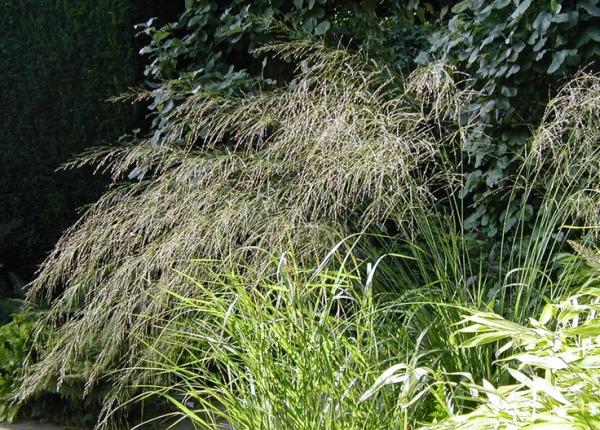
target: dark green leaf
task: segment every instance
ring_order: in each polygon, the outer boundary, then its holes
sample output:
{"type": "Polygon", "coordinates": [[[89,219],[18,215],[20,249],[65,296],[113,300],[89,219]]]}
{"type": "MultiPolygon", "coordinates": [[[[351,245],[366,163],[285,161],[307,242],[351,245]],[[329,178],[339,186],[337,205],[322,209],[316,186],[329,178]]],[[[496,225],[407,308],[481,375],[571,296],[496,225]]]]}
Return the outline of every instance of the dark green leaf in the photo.
{"type": "Polygon", "coordinates": [[[574,25],[578,23],[579,19],[579,13],[576,11],[571,11],[567,12],[558,14],[553,17],[553,22],[562,23],[567,23],[571,25],[574,25]]]}
{"type": "Polygon", "coordinates": [[[497,9],[501,9],[509,5],[512,1],[513,0],[495,0],[493,4],[494,8],[497,9]]]}
{"type": "Polygon", "coordinates": [[[505,96],[506,97],[512,97],[516,96],[517,92],[517,89],[513,87],[502,86],[501,89],[501,94],[505,96]]]}
{"type": "Polygon", "coordinates": [[[462,189],[459,193],[459,198],[463,198],[475,188],[479,183],[482,176],[482,172],[480,170],[476,170],[466,175],[466,179],[462,189]]]}
{"type": "Polygon", "coordinates": [[[310,17],[303,22],[303,28],[308,32],[312,32],[315,26],[316,26],[317,20],[315,17],[310,17]]]}
{"type": "Polygon", "coordinates": [[[498,184],[498,183],[503,176],[503,173],[501,169],[497,168],[491,170],[487,172],[486,179],[486,185],[491,188],[498,184]]]}
{"type": "Polygon", "coordinates": [[[542,35],[546,33],[552,22],[552,14],[545,11],[541,11],[538,15],[534,21],[533,25],[536,30],[542,35]]]}
{"type": "Polygon", "coordinates": [[[588,40],[592,40],[596,42],[600,42],[600,27],[590,27],[584,32],[585,36],[588,40]]]}
{"type": "Polygon", "coordinates": [[[470,6],[470,0],[465,0],[457,4],[452,7],[452,12],[456,14],[463,12],[470,6]]]}
{"type": "Polygon", "coordinates": [[[523,0],[519,5],[510,17],[511,20],[514,21],[521,17],[527,10],[530,6],[532,2],[532,0],[523,0]]]}
{"type": "Polygon", "coordinates": [[[547,73],[550,74],[555,73],[560,68],[567,56],[574,54],[573,50],[563,50],[552,53],[552,61],[550,65],[547,70],[547,73]]]}
{"type": "Polygon", "coordinates": [[[468,65],[470,65],[478,59],[479,49],[478,50],[477,48],[472,51],[467,62],[468,65]]]}
{"type": "Polygon", "coordinates": [[[325,33],[330,27],[330,22],[326,20],[324,21],[323,21],[316,26],[314,31],[315,35],[321,35],[325,33]]]}
{"type": "Polygon", "coordinates": [[[600,7],[597,6],[598,1],[590,0],[580,0],[578,3],[578,7],[585,10],[587,13],[595,17],[600,17],[600,7]]]}
{"type": "Polygon", "coordinates": [[[511,66],[509,70],[507,72],[505,76],[506,77],[508,77],[516,73],[520,70],[520,66],[518,64],[514,64],[516,65],[511,66]]]}
{"type": "Polygon", "coordinates": [[[533,47],[533,51],[536,52],[540,51],[544,46],[547,40],[547,37],[542,37],[533,47]]]}
{"type": "Polygon", "coordinates": [[[527,43],[531,45],[535,44],[539,36],[539,33],[536,31],[534,31],[530,36],[528,39],[527,43]]]}

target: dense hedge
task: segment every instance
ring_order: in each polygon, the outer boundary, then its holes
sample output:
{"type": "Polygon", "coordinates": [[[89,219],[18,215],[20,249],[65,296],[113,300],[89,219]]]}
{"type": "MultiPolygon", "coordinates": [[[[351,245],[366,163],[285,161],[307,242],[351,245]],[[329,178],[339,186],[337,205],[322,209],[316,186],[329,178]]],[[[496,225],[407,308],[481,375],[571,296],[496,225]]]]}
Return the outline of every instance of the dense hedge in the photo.
{"type": "Polygon", "coordinates": [[[32,276],[37,266],[62,233],[79,215],[78,208],[96,200],[106,186],[106,179],[83,170],[55,172],[59,166],[87,148],[114,142],[133,128],[144,126],[144,112],[142,107],[106,102],[109,97],[117,95],[142,79],[141,66],[136,54],[144,42],[135,39],[134,25],[158,14],[165,23],[183,7],[183,1],[141,0],[4,0],[0,17],[3,34],[0,40],[0,92],[2,99],[0,106],[0,263],[0,421],[13,419],[17,414],[34,418],[42,417],[87,428],[95,421],[102,389],[97,387],[83,399],[83,380],[74,373],[58,392],[52,387],[42,388],[33,401],[22,405],[13,404],[10,399],[20,380],[18,376],[31,341],[33,314],[21,312],[11,317],[21,306],[21,301],[4,298],[22,295],[21,288],[32,276]]]}
{"type": "Polygon", "coordinates": [[[82,171],[56,173],[55,169],[85,148],[113,141],[134,126],[135,115],[131,106],[108,103],[106,99],[119,93],[134,83],[136,71],[132,27],[135,21],[146,14],[129,0],[8,0],[3,2],[0,20],[4,35],[0,39],[0,92],[2,99],[0,106],[0,166],[0,263],[3,271],[0,283],[0,295],[14,295],[15,273],[26,280],[65,228],[73,223],[77,216],[76,208],[96,200],[105,185],[104,179],[82,171]]]}

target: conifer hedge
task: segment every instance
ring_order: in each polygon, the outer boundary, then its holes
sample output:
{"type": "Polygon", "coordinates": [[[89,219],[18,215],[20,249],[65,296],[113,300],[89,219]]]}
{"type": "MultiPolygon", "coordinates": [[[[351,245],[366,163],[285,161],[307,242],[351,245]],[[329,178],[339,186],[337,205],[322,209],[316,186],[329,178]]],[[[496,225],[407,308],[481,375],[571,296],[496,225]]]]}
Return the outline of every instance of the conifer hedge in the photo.
{"type": "Polygon", "coordinates": [[[2,2],[0,25],[4,33],[0,39],[0,93],[2,97],[0,109],[0,260],[2,275],[0,282],[0,297],[15,295],[15,273],[26,282],[36,266],[66,227],[73,223],[77,216],[76,208],[96,200],[105,184],[104,179],[82,171],[54,173],[59,166],[86,148],[114,141],[134,126],[134,113],[131,105],[107,103],[106,99],[121,92],[134,83],[136,72],[133,44],[134,4],[128,0],[7,0],[2,2]]]}

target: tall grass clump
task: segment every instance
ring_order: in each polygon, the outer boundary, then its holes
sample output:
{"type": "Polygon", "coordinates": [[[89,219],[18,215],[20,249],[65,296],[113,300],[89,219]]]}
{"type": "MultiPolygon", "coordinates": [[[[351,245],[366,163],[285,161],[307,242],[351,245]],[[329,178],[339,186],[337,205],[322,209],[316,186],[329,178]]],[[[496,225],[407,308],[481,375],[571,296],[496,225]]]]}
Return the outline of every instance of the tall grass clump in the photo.
{"type": "MultiPolygon", "coordinates": [[[[505,228],[500,240],[490,243],[465,230],[464,203],[455,192],[448,195],[443,204],[414,210],[415,224],[400,224],[395,240],[404,258],[395,260],[376,274],[384,285],[383,290],[392,291],[390,303],[402,302],[400,323],[411,339],[420,339],[419,346],[422,351],[436,351],[428,357],[435,362],[435,370],[448,374],[468,373],[477,381],[486,380],[497,385],[509,383],[511,376],[494,365],[496,344],[479,345],[475,348],[457,348],[455,343],[449,342],[466,309],[494,312],[517,324],[527,324],[531,317],[538,314],[548,302],[559,299],[581,285],[580,273],[581,259],[566,256],[574,249],[585,256],[587,247],[596,244],[600,185],[598,173],[600,164],[598,140],[600,136],[600,78],[583,74],[563,88],[558,97],[549,104],[544,120],[532,133],[528,152],[521,157],[521,168],[508,184],[496,193],[507,202],[503,215],[505,228]]],[[[468,403],[459,402],[455,408],[468,407],[468,403]]]]}
{"type": "Polygon", "coordinates": [[[546,304],[537,319],[531,318],[527,324],[520,324],[510,321],[495,313],[465,308],[463,318],[455,324],[455,336],[467,336],[458,348],[471,349],[490,344],[496,344],[494,366],[511,378],[508,383],[496,385],[485,379],[477,380],[469,372],[451,374],[439,368],[418,367],[418,378],[407,378],[408,368],[414,375],[415,369],[406,364],[395,364],[382,373],[362,397],[362,401],[373,401],[386,386],[398,384],[403,391],[417,391],[421,400],[414,407],[410,426],[424,430],[511,429],[594,429],[600,427],[600,343],[598,337],[600,319],[598,315],[600,295],[598,271],[593,270],[591,275],[575,290],[558,302],[546,304]],[[423,414],[418,408],[430,409],[432,403],[438,402],[450,415],[442,420],[422,420],[423,414]],[[468,403],[469,407],[457,408],[457,400],[468,403]],[[446,396],[439,396],[440,390],[446,396]],[[460,399],[454,397],[460,392],[460,399]]]}
{"type": "Polygon", "coordinates": [[[376,429],[399,428],[405,418],[393,392],[383,395],[377,403],[358,402],[371,375],[377,375],[385,363],[403,353],[406,339],[400,336],[392,314],[373,301],[372,292],[359,283],[359,272],[349,264],[335,269],[324,264],[315,270],[302,270],[287,257],[279,262],[276,277],[271,281],[261,282],[259,286],[248,285],[245,277],[233,273],[221,275],[219,280],[187,280],[199,290],[195,299],[177,296],[178,302],[175,318],[171,313],[164,321],[154,320],[162,328],[160,337],[151,341],[156,362],[148,360],[141,364],[172,377],[174,384],[168,387],[144,386],[145,396],[158,395],[170,400],[180,413],[200,428],[220,428],[226,425],[236,429],[376,429]],[[169,355],[165,351],[178,351],[169,355]]]}
{"type": "MultiPolygon", "coordinates": [[[[302,269],[284,257],[280,261],[271,280],[249,287],[245,276],[232,272],[206,282],[195,279],[186,280],[200,290],[195,299],[175,294],[177,311],[153,320],[160,329],[160,336],[147,339],[149,346],[136,365],[170,383],[138,386],[143,393],[132,401],[153,397],[166,398],[178,412],[172,414],[192,421],[198,428],[269,429],[352,428],[371,429],[452,429],[521,428],[530,424],[562,424],[574,429],[587,429],[584,422],[597,423],[595,408],[600,377],[596,356],[600,350],[597,340],[599,271],[582,262],[580,257],[570,257],[562,281],[572,286],[569,297],[545,304],[538,319],[529,318],[526,324],[515,323],[494,312],[478,309],[475,304],[455,301],[410,303],[402,300],[390,300],[371,289],[376,267],[364,267],[348,253],[342,266],[334,258],[313,270],[302,269]],[[427,310],[428,321],[413,318],[415,307],[427,310]],[[445,338],[433,349],[431,340],[445,338]]],[[[588,249],[588,261],[598,261],[597,254],[588,249]]]]}
{"type": "Polygon", "coordinates": [[[529,151],[522,160],[522,168],[504,191],[509,196],[505,216],[506,230],[500,242],[489,248],[464,231],[460,201],[450,192],[443,205],[413,206],[411,223],[398,222],[398,235],[393,239],[399,253],[372,259],[372,265],[347,279],[344,266],[325,272],[322,265],[296,287],[283,275],[249,289],[246,277],[222,275],[223,282],[196,282],[200,299],[179,297],[179,318],[168,320],[150,355],[137,364],[158,375],[169,375],[173,384],[151,389],[152,394],[163,395],[202,428],[215,428],[222,420],[237,428],[399,428],[507,428],[534,427],[594,428],[598,368],[594,357],[596,346],[598,261],[593,250],[598,204],[599,78],[583,75],[567,85],[549,106],[543,123],[532,134],[529,151]],[[538,207],[532,214],[518,213],[513,224],[510,212],[515,197],[538,207]],[[315,279],[346,280],[340,290],[315,283],[315,279]],[[312,324],[294,316],[306,303],[310,312],[301,311],[312,324]],[[324,322],[323,342],[313,335],[324,322]],[[356,320],[368,322],[361,328],[354,327],[356,320]],[[564,254],[573,247],[580,256],[564,254]],[[381,264],[391,258],[395,264],[381,264]],[[348,405],[338,399],[351,399],[348,405]],[[373,290],[375,280],[381,288],[373,290]]]}
{"type": "Polygon", "coordinates": [[[61,238],[30,288],[29,300],[49,300],[51,309],[45,324],[55,331],[54,341],[35,363],[30,364],[19,395],[22,400],[55,381],[59,387],[79,360],[89,361],[87,377],[89,389],[112,368],[130,368],[130,358],[146,346],[138,339],[155,330],[150,317],[163,314],[173,304],[173,293],[192,298],[201,291],[184,282],[181,273],[203,280],[242,263],[249,279],[259,279],[269,263],[261,248],[275,255],[292,249],[301,261],[317,263],[332,246],[348,234],[399,223],[413,223],[413,209],[435,203],[435,190],[446,189],[454,180],[445,155],[446,148],[458,147],[468,133],[470,121],[460,111],[469,92],[461,92],[447,71],[436,66],[419,71],[409,83],[361,55],[300,41],[271,46],[262,50],[300,64],[296,78],[288,87],[255,96],[242,95],[226,96],[201,90],[191,92],[171,114],[162,141],[148,140],[94,151],[73,164],[93,163],[113,175],[114,186],[61,238]],[[198,258],[215,262],[211,271],[192,262],[198,258]],[[127,181],[128,175],[140,180],[127,181]]]}

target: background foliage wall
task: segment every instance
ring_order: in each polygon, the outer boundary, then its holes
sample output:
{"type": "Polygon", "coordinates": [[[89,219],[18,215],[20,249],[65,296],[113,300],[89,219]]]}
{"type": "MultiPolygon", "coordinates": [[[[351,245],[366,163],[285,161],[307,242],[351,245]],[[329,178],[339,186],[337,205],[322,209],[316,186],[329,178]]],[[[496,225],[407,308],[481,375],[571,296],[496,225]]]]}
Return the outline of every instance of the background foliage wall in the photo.
{"type": "Polygon", "coordinates": [[[165,25],[153,18],[138,27],[149,43],[139,52],[146,56],[145,76],[153,83],[150,94],[154,131],[152,143],[159,144],[165,139],[160,130],[169,122],[167,117],[182,100],[201,89],[230,94],[242,91],[247,93],[287,83],[293,76],[289,66],[253,53],[254,49],[274,41],[282,34],[280,26],[284,26],[287,34],[298,33],[324,39],[333,46],[340,44],[355,49],[359,47],[375,59],[406,71],[415,66],[414,59],[427,42],[427,36],[438,15],[434,2],[426,2],[426,6],[419,6],[420,1],[374,1],[296,0],[292,1],[272,0],[245,1],[235,0],[217,2],[204,0],[186,0],[183,13],[175,20],[165,25]]]}
{"type": "Polygon", "coordinates": [[[5,0],[1,3],[0,22],[3,32],[0,42],[0,93],[2,97],[0,108],[0,421],[11,420],[18,415],[62,421],[85,428],[94,422],[101,391],[96,389],[83,400],[83,383],[75,376],[60,391],[44,390],[28,405],[12,403],[13,390],[19,385],[22,364],[32,343],[33,321],[44,313],[15,312],[21,307],[22,301],[5,298],[21,296],[23,284],[31,279],[37,266],[62,233],[79,215],[77,209],[96,200],[107,184],[105,177],[93,176],[89,170],[54,171],[62,164],[89,147],[117,142],[118,137],[136,127],[144,127],[144,112],[135,105],[107,103],[108,98],[117,95],[142,78],[142,67],[137,54],[143,42],[135,39],[134,24],[156,15],[160,22],[168,22],[183,6],[183,1],[141,0],[5,0]]]}
{"type": "Polygon", "coordinates": [[[2,2],[0,21],[4,34],[0,40],[0,92],[2,99],[0,106],[0,209],[0,297],[18,294],[16,275],[27,282],[36,267],[65,228],[72,224],[78,216],[76,209],[96,200],[106,183],[102,177],[91,175],[89,171],[54,172],[60,165],[88,147],[116,141],[118,137],[138,125],[140,115],[136,115],[130,105],[109,103],[105,100],[120,93],[135,83],[136,75],[136,57],[133,24],[159,12],[163,18],[169,15],[169,9],[177,9],[179,2],[169,2],[170,6],[126,0],[7,0],[2,2]]]}
{"type": "Polygon", "coordinates": [[[588,72],[598,72],[598,59],[600,55],[600,8],[598,0],[556,1],[534,2],[530,0],[463,0],[450,8],[446,27],[432,34],[430,50],[420,54],[419,61],[440,61],[454,66],[469,76],[472,84],[481,94],[469,108],[480,114],[485,133],[474,137],[464,151],[466,184],[462,194],[470,210],[465,227],[496,239],[500,233],[512,230],[520,218],[533,219],[540,202],[515,199],[511,207],[504,211],[505,203],[500,191],[511,179],[521,166],[532,128],[540,123],[549,100],[556,95],[559,88],[582,69],[588,72]]]}

